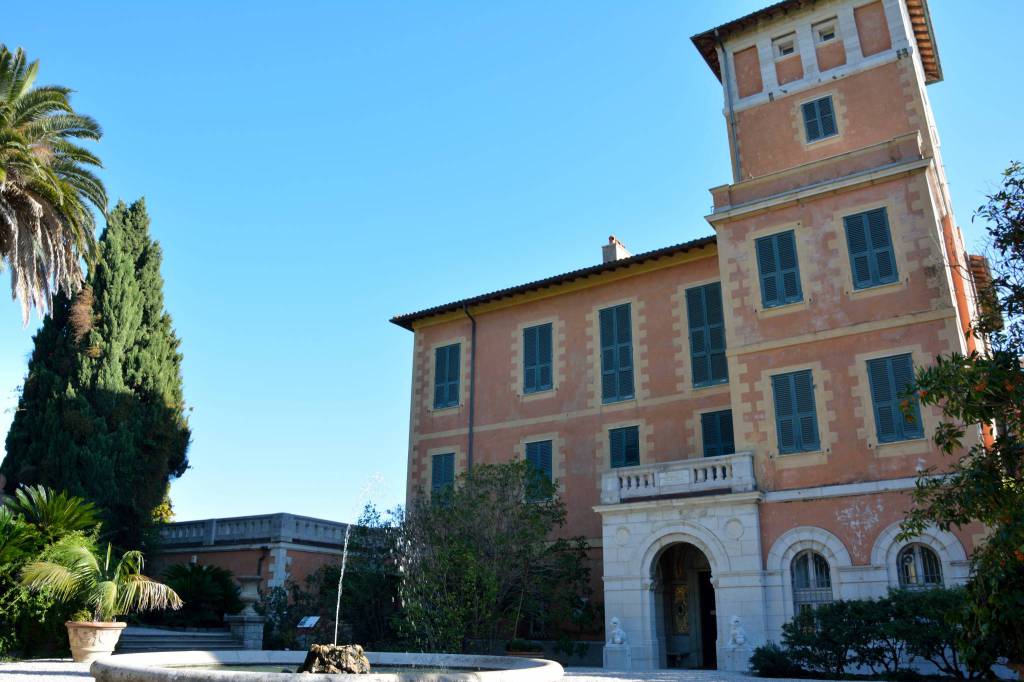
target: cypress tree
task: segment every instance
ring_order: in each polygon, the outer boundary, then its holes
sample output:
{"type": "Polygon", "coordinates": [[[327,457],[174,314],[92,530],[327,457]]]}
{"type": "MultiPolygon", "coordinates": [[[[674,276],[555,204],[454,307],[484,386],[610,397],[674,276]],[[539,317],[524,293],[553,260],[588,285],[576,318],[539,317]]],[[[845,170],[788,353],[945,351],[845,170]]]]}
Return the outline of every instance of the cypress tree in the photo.
{"type": "Polygon", "coordinates": [[[98,257],[82,290],[74,298],[58,297],[50,316],[33,339],[35,344],[15,416],[6,440],[7,455],[0,469],[9,492],[21,484],[42,484],[93,500],[104,513],[104,530],[115,543],[127,547],[140,547],[155,517],[163,512],[170,480],[185,473],[190,436],[182,392],[180,343],[164,308],[160,245],[151,239],[145,204],[142,198],[128,207],[121,201],[111,213],[99,243],[98,257]]]}

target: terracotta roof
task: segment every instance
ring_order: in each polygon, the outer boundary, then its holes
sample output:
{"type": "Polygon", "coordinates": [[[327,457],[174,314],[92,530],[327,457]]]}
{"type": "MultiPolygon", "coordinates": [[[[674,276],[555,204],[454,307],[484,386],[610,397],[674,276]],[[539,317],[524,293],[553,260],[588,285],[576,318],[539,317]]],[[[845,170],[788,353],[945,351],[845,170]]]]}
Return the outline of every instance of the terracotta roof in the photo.
{"type": "MultiPolygon", "coordinates": [[[[783,0],[762,9],[693,36],[691,39],[717,78],[721,81],[721,69],[716,48],[717,42],[716,33],[723,41],[731,34],[745,30],[764,20],[770,20],[816,4],[818,0],[783,0]]],[[[934,83],[942,80],[942,70],[927,4],[927,0],[905,0],[916,40],[918,50],[925,72],[926,84],[934,83]]]]}
{"type": "Polygon", "coordinates": [[[716,243],[716,237],[713,235],[670,246],[634,255],[629,257],[568,272],[551,277],[507,288],[410,313],[395,316],[389,321],[411,331],[415,322],[425,318],[461,310],[465,307],[478,305],[556,286],[577,280],[586,278],[697,249],[716,243]]]}

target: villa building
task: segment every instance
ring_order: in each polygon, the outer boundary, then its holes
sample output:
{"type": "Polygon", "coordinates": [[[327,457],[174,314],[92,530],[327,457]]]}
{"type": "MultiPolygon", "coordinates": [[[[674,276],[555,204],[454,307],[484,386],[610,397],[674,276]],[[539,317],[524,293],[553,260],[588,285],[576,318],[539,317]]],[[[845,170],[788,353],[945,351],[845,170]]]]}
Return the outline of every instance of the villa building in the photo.
{"type": "Polygon", "coordinates": [[[926,0],[787,0],[695,36],[692,41],[722,86],[733,182],[712,188],[711,236],[633,256],[613,237],[595,266],[398,317],[391,321],[415,333],[407,495],[427,494],[477,463],[526,458],[554,478],[569,509],[568,532],[588,537],[600,562],[608,633],[617,617],[627,643],[605,646],[609,664],[645,669],[676,666],[745,669],[753,647],[780,638],[781,626],[799,610],[829,600],[883,595],[889,587],[962,583],[981,527],[953,533],[934,530],[908,542],[896,539],[919,470],[945,461],[931,439],[941,414],[902,394],[914,370],[943,353],[971,350],[983,342],[968,333],[975,307],[975,279],[988,273],[984,259],[967,254],[953,213],[926,86],[943,78],[926,0]]]}

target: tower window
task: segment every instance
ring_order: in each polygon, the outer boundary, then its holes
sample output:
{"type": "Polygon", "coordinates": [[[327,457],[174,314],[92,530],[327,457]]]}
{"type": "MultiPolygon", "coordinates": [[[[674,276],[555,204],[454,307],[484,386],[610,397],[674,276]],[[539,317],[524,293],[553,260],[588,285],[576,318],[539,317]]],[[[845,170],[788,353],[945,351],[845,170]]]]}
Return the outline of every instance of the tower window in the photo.
{"type": "Polygon", "coordinates": [[[834,18],[814,25],[812,31],[816,43],[820,44],[834,40],[837,36],[836,27],[836,21],[834,18]]]}
{"type": "Polygon", "coordinates": [[[813,142],[817,140],[832,136],[837,134],[837,129],[831,95],[801,105],[805,128],[807,142],[813,142]]]}
{"type": "Polygon", "coordinates": [[[796,50],[796,35],[792,33],[773,40],[773,50],[776,58],[779,58],[795,54],[796,50]]]}

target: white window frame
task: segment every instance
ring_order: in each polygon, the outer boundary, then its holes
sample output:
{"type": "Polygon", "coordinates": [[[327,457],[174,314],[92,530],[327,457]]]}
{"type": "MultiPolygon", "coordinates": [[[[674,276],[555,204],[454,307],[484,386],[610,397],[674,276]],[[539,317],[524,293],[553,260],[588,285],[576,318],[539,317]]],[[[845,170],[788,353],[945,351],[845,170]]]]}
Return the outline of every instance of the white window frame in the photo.
{"type": "Polygon", "coordinates": [[[776,60],[783,59],[798,54],[798,45],[796,32],[792,32],[785,35],[772,39],[772,46],[773,53],[776,60]]]}
{"type": "Polygon", "coordinates": [[[812,32],[815,44],[822,44],[831,42],[839,38],[838,29],[838,20],[834,17],[823,21],[815,23],[812,27],[812,32]],[[826,38],[821,35],[824,33],[831,33],[830,37],[826,38]]]}

